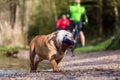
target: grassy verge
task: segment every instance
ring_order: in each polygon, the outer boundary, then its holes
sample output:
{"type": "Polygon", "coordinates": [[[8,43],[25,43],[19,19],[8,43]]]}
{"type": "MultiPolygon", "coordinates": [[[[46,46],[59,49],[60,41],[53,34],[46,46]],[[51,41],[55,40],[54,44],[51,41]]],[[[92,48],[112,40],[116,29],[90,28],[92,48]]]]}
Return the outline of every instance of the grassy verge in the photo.
{"type": "Polygon", "coordinates": [[[18,50],[25,50],[29,49],[27,46],[23,47],[19,47],[15,46],[17,47],[1,47],[0,49],[0,53],[5,52],[10,52],[18,50]]]}
{"type": "MultiPolygon", "coordinates": [[[[119,39],[118,40],[116,36],[114,36],[106,40],[95,45],[86,46],[85,48],[82,48],[78,46],[75,50],[77,52],[92,52],[96,51],[107,50],[105,49],[109,50],[113,50],[118,49],[120,48],[120,44],[119,39]]],[[[18,50],[28,50],[29,49],[28,45],[26,48],[26,46],[24,47],[1,47],[0,49],[0,53],[3,52],[10,52],[18,50]]]]}
{"type": "MultiPolygon", "coordinates": [[[[77,47],[75,50],[77,52],[92,52],[97,51],[106,50],[106,49],[112,42],[114,38],[115,40],[115,36],[113,37],[112,37],[102,42],[97,44],[98,45],[92,45],[84,47],[86,48],[77,47]]],[[[111,50],[113,49],[108,49],[111,50]]],[[[115,44],[117,44],[116,42],[115,44]]]]}

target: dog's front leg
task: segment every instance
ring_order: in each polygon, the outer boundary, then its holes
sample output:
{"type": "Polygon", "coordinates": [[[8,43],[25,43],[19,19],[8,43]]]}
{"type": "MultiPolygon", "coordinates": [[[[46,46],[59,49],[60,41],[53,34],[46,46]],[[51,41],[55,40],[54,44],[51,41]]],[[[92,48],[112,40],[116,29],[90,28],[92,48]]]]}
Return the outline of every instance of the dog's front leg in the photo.
{"type": "Polygon", "coordinates": [[[49,55],[49,60],[53,67],[53,71],[60,71],[58,67],[58,65],[55,59],[56,57],[56,55],[51,55],[50,57],[49,55]]]}
{"type": "Polygon", "coordinates": [[[55,71],[60,71],[58,67],[58,65],[55,59],[51,59],[50,62],[52,64],[54,72],[55,71]]]}

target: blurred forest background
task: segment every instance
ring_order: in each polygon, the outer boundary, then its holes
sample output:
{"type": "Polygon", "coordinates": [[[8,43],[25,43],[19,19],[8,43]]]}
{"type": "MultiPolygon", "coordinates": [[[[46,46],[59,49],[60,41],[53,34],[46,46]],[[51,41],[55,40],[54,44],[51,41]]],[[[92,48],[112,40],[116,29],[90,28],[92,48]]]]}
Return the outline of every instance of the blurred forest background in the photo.
{"type": "MultiPolygon", "coordinates": [[[[57,19],[61,17],[62,14],[67,12],[69,5],[73,3],[73,0],[0,0],[0,45],[1,47],[6,46],[23,46],[28,45],[29,41],[35,36],[38,34],[46,34],[56,31],[55,24],[57,19]]],[[[82,6],[83,4],[86,8],[87,13],[89,21],[88,25],[85,28],[84,26],[84,30],[86,37],[86,38],[89,43],[93,43],[100,40],[104,40],[109,38],[113,36],[117,36],[117,38],[114,38],[120,40],[120,0],[82,0],[82,6]]]]}

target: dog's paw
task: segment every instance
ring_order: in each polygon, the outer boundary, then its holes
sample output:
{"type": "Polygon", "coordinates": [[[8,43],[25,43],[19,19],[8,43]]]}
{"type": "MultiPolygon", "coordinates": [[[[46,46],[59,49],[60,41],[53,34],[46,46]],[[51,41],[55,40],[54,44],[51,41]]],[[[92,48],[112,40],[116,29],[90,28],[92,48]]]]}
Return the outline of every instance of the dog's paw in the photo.
{"type": "Polygon", "coordinates": [[[54,69],[53,72],[61,72],[63,70],[59,69],[54,69]]]}

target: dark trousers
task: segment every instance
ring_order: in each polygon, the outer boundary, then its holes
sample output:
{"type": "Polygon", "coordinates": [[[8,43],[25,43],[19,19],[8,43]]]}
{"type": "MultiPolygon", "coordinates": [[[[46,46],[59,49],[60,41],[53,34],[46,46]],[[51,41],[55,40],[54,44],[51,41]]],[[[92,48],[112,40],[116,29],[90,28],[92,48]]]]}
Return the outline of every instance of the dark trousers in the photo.
{"type": "Polygon", "coordinates": [[[82,22],[76,22],[71,20],[70,22],[70,26],[66,28],[68,29],[66,30],[70,30],[72,33],[72,31],[75,27],[77,24],[79,33],[82,29],[82,22]]]}

